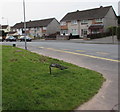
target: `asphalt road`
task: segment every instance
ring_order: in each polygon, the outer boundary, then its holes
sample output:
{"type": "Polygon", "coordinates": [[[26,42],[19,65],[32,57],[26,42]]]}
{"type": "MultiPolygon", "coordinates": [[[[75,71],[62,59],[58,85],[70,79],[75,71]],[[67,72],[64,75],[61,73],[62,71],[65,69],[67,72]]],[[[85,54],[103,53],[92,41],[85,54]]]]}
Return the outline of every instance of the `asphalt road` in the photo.
{"type": "MultiPolygon", "coordinates": [[[[27,42],[28,50],[41,54],[55,58],[69,62],[77,65],[83,67],[100,72],[106,79],[106,80],[103,85],[98,94],[95,95],[91,100],[80,106],[75,110],[107,110],[118,109],[118,63],[120,62],[118,56],[118,45],[106,44],[86,44],[63,41],[64,42],[54,41],[46,41],[42,42],[27,42]]],[[[16,42],[16,45],[19,47],[24,48],[24,42],[16,42]]],[[[4,42],[3,44],[11,45],[14,43],[10,42],[4,42]]]]}

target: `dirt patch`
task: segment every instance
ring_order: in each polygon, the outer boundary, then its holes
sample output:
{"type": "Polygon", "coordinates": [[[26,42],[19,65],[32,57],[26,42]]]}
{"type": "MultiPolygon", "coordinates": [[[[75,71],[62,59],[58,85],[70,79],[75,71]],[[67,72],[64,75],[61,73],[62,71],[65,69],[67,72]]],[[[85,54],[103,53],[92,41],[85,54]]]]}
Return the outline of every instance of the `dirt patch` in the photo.
{"type": "Polygon", "coordinates": [[[14,53],[17,52],[24,52],[21,50],[18,50],[14,51],[14,53]]]}
{"type": "Polygon", "coordinates": [[[39,62],[43,62],[43,63],[47,61],[47,58],[44,56],[42,56],[39,58],[39,62]]]}
{"type": "Polygon", "coordinates": [[[17,62],[19,60],[17,59],[10,59],[10,62],[17,62]]]}

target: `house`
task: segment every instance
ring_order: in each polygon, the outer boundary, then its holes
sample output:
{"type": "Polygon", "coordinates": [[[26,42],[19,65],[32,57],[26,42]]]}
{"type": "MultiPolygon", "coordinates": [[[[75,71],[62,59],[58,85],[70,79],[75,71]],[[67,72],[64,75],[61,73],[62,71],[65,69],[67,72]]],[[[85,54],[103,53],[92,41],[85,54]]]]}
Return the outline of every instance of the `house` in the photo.
{"type": "Polygon", "coordinates": [[[111,7],[113,6],[109,6],[105,7],[101,6],[102,7],[86,10],[80,11],[78,10],[74,12],[67,13],[61,20],[60,22],[61,28],[61,35],[79,35],[81,37],[85,37],[89,34],[99,33],[104,32],[106,32],[108,27],[111,26],[117,26],[117,17],[113,8],[111,7]]]}
{"type": "Polygon", "coordinates": [[[4,31],[6,33],[10,32],[10,30],[11,30],[9,25],[1,25],[0,30],[4,31]]]}
{"type": "MultiPolygon", "coordinates": [[[[50,18],[48,19],[39,20],[31,21],[26,22],[26,34],[32,37],[41,37],[45,35],[49,35],[57,32],[60,32],[60,23],[54,18],[50,18]]],[[[17,31],[19,35],[24,35],[24,23],[22,22],[20,23],[18,23],[14,25],[12,29],[14,30],[12,31],[17,31]]]]}
{"type": "Polygon", "coordinates": [[[12,28],[8,25],[1,25],[0,23],[0,40],[3,39],[7,38],[6,37],[9,33],[11,29],[12,28]]]}

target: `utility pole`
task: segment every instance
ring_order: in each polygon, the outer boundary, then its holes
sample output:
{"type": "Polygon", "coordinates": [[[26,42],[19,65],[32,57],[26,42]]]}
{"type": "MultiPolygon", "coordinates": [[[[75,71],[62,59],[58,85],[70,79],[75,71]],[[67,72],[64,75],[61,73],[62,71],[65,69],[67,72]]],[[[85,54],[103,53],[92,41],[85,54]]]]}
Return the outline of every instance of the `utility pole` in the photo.
{"type": "Polygon", "coordinates": [[[24,29],[25,41],[25,50],[27,50],[27,46],[26,37],[26,23],[25,10],[25,0],[23,0],[23,6],[24,18],[24,29]]]}

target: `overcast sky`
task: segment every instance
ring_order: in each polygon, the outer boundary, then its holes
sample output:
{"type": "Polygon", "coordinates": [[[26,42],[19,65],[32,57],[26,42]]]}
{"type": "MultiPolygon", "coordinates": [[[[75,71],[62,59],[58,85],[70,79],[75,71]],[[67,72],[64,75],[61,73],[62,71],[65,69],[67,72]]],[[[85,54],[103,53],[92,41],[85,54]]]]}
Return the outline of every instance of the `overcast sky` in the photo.
{"type": "MultiPolygon", "coordinates": [[[[93,8],[97,8],[101,6],[113,6],[114,9],[117,15],[118,15],[118,1],[120,1],[120,0],[25,0],[26,6],[26,21],[33,20],[37,20],[50,18],[55,17],[59,22],[68,12],[72,12],[78,10],[84,10],[93,8]]],[[[19,22],[23,21],[23,0],[0,0],[0,9],[1,7],[0,14],[0,24],[7,24],[7,23],[12,26],[13,25],[18,22],[19,22]]]]}

